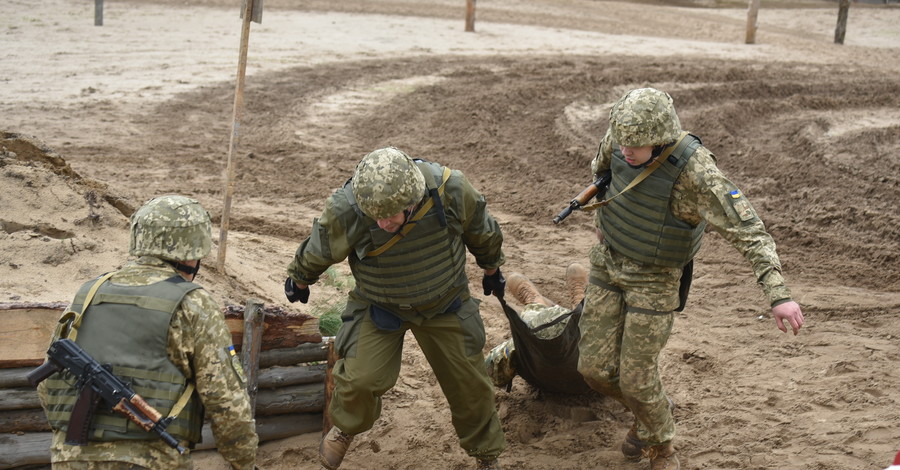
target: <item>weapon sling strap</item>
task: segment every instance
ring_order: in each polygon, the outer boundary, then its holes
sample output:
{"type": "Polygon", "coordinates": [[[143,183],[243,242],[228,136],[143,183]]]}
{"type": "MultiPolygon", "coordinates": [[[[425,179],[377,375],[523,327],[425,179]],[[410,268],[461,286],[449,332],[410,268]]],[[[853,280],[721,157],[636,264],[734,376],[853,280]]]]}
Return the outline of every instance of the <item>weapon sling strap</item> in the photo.
{"type": "MultiPolygon", "coordinates": [[[[95,294],[101,285],[115,274],[115,271],[101,276],[92,286],[88,292],[83,303],[81,311],[77,313],[69,312],[60,319],[60,323],[65,323],[74,313],[74,318],[72,326],[67,335],[68,339],[75,341],[77,336],[77,331],[82,321],[84,314],[91,303],[95,294]]],[[[168,418],[174,419],[185,407],[188,403],[195,387],[193,381],[188,381],[185,389],[177,401],[168,415],[168,418]]]]}
{"type": "MultiPolygon", "coordinates": [[[[378,256],[386,251],[409,233],[415,226],[415,222],[421,219],[431,208],[434,204],[434,198],[430,197],[409,221],[405,224],[401,230],[385,243],[379,247],[367,253],[366,256],[378,256]]],[[[438,197],[443,196],[445,185],[450,176],[451,172],[450,168],[444,167],[442,177],[442,182],[438,189],[438,197]]]]}
{"type": "Polygon", "coordinates": [[[682,131],[677,141],[668,147],[649,165],[620,192],[607,199],[580,207],[582,211],[591,211],[607,205],[614,199],[632,188],[648,177],[654,171],[677,149],[683,140],[690,133],[682,131]]]}

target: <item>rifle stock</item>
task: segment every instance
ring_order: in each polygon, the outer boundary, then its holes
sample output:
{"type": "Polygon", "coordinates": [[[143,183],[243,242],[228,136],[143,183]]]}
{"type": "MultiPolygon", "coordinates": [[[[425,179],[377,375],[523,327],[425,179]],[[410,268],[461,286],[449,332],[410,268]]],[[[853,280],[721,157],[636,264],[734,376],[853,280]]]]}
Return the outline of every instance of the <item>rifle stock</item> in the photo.
{"type": "Polygon", "coordinates": [[[113,411],[123,415],[146,431],[153,431],[165,442],[183,455],[187,450],[165,429],[170,419],[164,418],[160,413],[105,367],[100,364],[71,339],[59,339],[49,346],[47,362],[27,375],[29,382],[35,386],[55,372],[65,369],[75,376],[81,389],[68,426],[66,443],[74,445],[86,445],[91,419],[97,404],[101,401],[113,411]]]}
{"type": "Polygon", "coordinates": [[[561,211],[553,220],[553,224],[558,224],[567,217],[575,210],[581,209],[591,199],[595,197],[602,197],[608,188],[611,180],[611,171],[606,171],[571,200],[568,206],[561,211]]]}

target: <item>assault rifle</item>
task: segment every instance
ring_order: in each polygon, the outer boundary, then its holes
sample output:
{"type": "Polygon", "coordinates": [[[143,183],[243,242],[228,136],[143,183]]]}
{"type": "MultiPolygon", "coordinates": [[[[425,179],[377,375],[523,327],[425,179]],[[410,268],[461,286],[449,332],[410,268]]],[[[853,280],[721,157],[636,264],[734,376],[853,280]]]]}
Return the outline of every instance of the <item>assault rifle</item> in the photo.
{"type": "Polygon", "coordinates": [[[575,210],[581,209],[591,198],[595,197],[602,198],[608,189],[611,181],[611,171],[606,171],[577,195],[569,204],[566,208],[561,211],[553,220],[553,224],[558,224],[567,217],[575,210]]]}
{"type": "Polygon", "coordinates": [[[35,386],[54,373],[67,370],[77,378],[76,387],[81,391],[72,411],[65,443],[71,445],[87,445],[90,424],[95,410],[100,401],[109,409],[123,415],[148,432],[153,431],[167,444],[183,455],[186,451],[173,436],[164,430],[173,418],[165,418],[127,385],[94,359],[71,339],[61,339],[52,343],[48,350],[48,361],[26,375],[30,383],[35,386]]]}

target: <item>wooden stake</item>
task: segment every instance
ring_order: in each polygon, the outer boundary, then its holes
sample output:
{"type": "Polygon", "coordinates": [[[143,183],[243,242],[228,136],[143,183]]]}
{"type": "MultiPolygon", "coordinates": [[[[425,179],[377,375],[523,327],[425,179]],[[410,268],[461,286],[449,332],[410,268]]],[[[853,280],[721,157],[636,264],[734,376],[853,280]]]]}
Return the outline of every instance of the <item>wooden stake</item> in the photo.
{"type": "Polygon", "coordinates": [[[95,0],[95,5],[94,26],[103,26],[103,0],[95,0]]]}
{"type": "Polygon", "coordinates": [[[265,312],[262,301],[255,299],[249,299],[245,310],[244,321],[244,336],[242,346],[242,363],[247,379],[247,388],[251,406],[252,415],[255,415],[256,407],[256,398],[258,390],[259,364],[260,348],[261,349],[265,312]]]}
{"type": "Polygon", "coordinates": [[[475,16],[475,6],[476,0],[466,0],[466,13],[465,32],[474,32],[475,16]]]}
{"type": "Polygon", "coordinates": [[[227,237],[232,199],[234,191],[235,165],[233,157],[240,141],[240,126],[243,110],[243,93],[246,71],[250,24],[252,17],[254,0],[245,0],[242,16],[242,26],[236,87],[233,112],[233,122],[227,159],[225,196],[221,221],[217,262],[216,268],[221,273],[225,274],[225,262],[227,246],[227,237]]]}
{"type": "Polygon", "coordinates": [[[850,5],[850,0],[840,0],[838,18],[835,34],[834,43],[843,45],[844,41],[848,16],[848,12],[850,5]]]}
{"type": "Polygon", "coordinates": [[[746,34],[746,44],[755,44],[756,33],[758,26],[758,11],[760,6],[761,0],[749,0],[746,34]]]}

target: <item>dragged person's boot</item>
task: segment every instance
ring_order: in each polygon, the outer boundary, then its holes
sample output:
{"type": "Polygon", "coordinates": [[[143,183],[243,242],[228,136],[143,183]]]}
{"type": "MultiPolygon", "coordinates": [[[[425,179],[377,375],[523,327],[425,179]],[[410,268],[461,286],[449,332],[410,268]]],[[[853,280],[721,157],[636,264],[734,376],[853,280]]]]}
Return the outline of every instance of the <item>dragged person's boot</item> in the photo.
{"type": "Polygon", "coordinates": [[[516,300],[523,305],[537,303],[552,307],[555,303],[540,294],[536,287],[527,277],[520,273],[514,272],[507,276],[507,292],[511,292],[516,300]]]}
{"type": "Polygon", "coordinates": [[[588,272],[585,267],[578,263],[572,263],[567,267],[565,281],[565,289],[568,301],[569,301],[572,309],[581,302],[585,295],[585,291],[588,281],[588,272]]]}
{"type": "Polygon", "coordinates": [[[680,463],[677,457],[674,447],[671,442],[648,447],[644,450],[644,454],[650,461],[650,470],[680,470],[680,463]]]}
{"type": "Polygon", "coordinates": [[[319,453],[320,462],[327,470],[334,470],[338,469],[353,439],[352,435],[343,432],[334,425],[322,440],[320,444],[319,453]]]}
{"type": "Polygon", "coordinates": [[[502,470],[498,459],[486,459],[476,458],[476,470],[502,470]]]}

